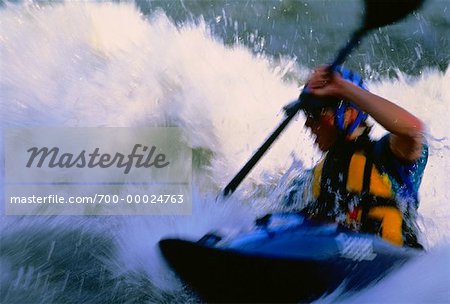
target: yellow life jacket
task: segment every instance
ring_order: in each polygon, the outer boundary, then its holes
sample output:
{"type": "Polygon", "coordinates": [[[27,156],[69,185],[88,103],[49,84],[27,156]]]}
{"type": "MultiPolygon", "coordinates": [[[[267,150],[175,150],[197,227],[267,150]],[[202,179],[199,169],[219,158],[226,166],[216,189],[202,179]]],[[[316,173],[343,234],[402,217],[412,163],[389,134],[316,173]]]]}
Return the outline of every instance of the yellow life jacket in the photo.
{"type": "Polygon", "coordinates": [[[332,201],[341,200],[341,207],[344,206],[346,217],[345,223],[349,226],[359,226],[362,231],[374,233],[379,233],[382,238],[387,241],[398,246],[403,246],[403,240],[402,228],[403,222],[403,215],[397,207],[391,181],[389,177],[386,173],[380,173],[374,164],[365,156],[367,149],[361,149],[363,150],[351,151],[344,156],[340,155],[338,166],[332,164],[324,176],[335,175],[330,179],[324,180],[323,176],[327,161],[334,156],[329,155],[314,167],[312,189],[314,199],[320,204],[326,204],[328,209],[334,208],[332,201]],[[330,192],[337,191],[338,188],[341,193],[334,197],[330,192]],[[377,227],[373,228],[372,222],[377,222],[377,227]],[[335,173],[333,170],[341,171],[335,173]],[[324,191],[323,187],[327,187],[324,191]]]}

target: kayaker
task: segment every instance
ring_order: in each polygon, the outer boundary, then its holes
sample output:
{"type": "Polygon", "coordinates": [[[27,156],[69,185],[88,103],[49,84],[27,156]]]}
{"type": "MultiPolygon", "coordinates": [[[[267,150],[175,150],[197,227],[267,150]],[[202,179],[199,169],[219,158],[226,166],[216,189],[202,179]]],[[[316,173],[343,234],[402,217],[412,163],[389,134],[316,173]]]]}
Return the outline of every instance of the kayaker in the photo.
{"type": "Polygon", "coordinates": [[[416,223],[417,209],[419,205],[418,192],[428,155],[428,149],[424,139],[424,125],[418,118],[394,103],[368,91],[361,77],[355,73],[340,67],[337,71],[330,74],[325,67],[320,67],[313,72],[302,95],[302,109],[306,117],[305,125],[315,137],[315,142],[324,153],[324,157],[311,171],[309,182],[305,183],[303,179],[295,179],[285,196],[286,202],[298,204],[302,211],[312,218],[336,222],[358,231],[378,234],[387,241],[395,245],[422,248],[417,239],[418,228],[416,223]],[[366,121],[368,114],[389,132],[379,140],[373,140],[369,135],[371,128],[366,121]]]}

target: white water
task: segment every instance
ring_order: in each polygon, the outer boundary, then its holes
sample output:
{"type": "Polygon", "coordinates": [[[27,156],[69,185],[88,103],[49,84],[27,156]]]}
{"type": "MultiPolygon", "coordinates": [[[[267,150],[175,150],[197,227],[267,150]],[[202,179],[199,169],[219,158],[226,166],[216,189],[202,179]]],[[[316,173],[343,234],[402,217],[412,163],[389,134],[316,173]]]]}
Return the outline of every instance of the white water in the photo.
{"type": "MultiPolygon", "coordinates": [[[[177,30],[162,13],[144,19],[132,5],[78,3],[40,7],[7,7],[0,11],[0,42],[1,76],[0,83],[1,127],[22,126],[149,126],[175,124],[182,127],[189,146],[206,148],[215,153],[209,173],[216,188],[207,193],[195,193],[194,215],[190,217],[141,217],[120,219],[115,234],[121,252],[109,262],[119,272],[144,270],[158,286],[176,288],[173,277],[159,258],[155,245],[161,237],[170,234],[180,234],[196,238],[210,229],[248,225],[261,208],[257,203],[228,202],[225,206],[213,203],[217,190],[223,187],[282,118],[281,107],[298,96],[298,83],[283,83],[282,76],[287,72],[293,72],[303,78],[306,71],[288,58],[279,64],[263,56],[256,57],[243,47],[228,48],[209,35],[204,24],[184,26],[177,30]]],[[[377,285],[359,294],[348,302],[449,302],[450,198],[447,182],[450,169],[450,149],[447,117],[450,103],[450,70],[443,73],[429,70],[416,80],[402,74],[399,80],[384,80],[379,83],[368,83],[371,90],[397,102],[417,115],[427,124],[429,133],[430,155],[421,190],[420,223],[424,233],[421,240],[429,250],[429,254],[405,267],[377,285]]],[[[242,198],[251,191],[253,184],[269,184],[290,166],[293,154],[308,166],[320,157],[302,127],[303,121],[301,116],[288,129],[243,184],[242,198]]],[[[76,225],[78,221],[65,218],[64,225],[76,225]]],[[[378,136],[382,134],[382,128],[376,127],[374,133],[378,136]]]]}

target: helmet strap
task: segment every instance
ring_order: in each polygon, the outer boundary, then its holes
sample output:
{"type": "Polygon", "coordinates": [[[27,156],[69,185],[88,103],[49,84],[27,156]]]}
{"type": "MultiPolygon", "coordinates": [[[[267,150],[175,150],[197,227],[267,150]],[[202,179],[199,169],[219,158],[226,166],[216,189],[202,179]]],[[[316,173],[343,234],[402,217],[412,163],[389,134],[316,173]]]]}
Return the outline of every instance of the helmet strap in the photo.
{"type": "Polygon", "coordinates": [[[349,137],[357,128],[361,123],[363,121],[368,117],[368,114],[359,110],[359,109],[354,106],[350,105],[344,101],[341,101],[335,111],[335,124],[337,128],[345,137],[349,137]],[[345,127],[345,113],[349,106],[351,106],[358,110],[358,114],[354,121],[349,125],[350,126],[345,127]]]}
{"type": "Polygon", "coordinates": [[[335,111],[335,124],[338,129],[339,130],[343,132],[345,131],[345,114],[347,107],[344,101],[340,101],[335,111]]]}

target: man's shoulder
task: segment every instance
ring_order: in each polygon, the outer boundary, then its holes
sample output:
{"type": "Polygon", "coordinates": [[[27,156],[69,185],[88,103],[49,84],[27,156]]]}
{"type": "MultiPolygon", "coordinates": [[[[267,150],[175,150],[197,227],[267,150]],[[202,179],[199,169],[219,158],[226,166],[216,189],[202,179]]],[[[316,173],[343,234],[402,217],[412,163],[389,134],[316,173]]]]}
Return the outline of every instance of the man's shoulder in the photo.
{"type": "Polygon", "coordinates": [[[407,162],[400,159],[393,153],[390,147],[390,133],[387,133],[378,140],[373,141],[373,152],[376,157],[380,160],[391,160],[397,162],[401,165],[406,166],[411,166],[418,162],[422,162],[428,158],[428,146],[426,141],[423,142],[421,156],[415,161],[411,162],[407,162]]]}
{"type": "Polygon", "coordinates": [[[421,156],[416,161],[410,162],[406,162],[398,158],[391,150],[389,142],[390,133],[373,142],[373,147],[374,163],[380,171],[389,175],[398,180],[400,178],[404,183],[405,178],[409,179],[408,176],[414,176],[420,179],[423,174],[428,158],[428,146],[426,142],[423,143],[421,156]]]}

